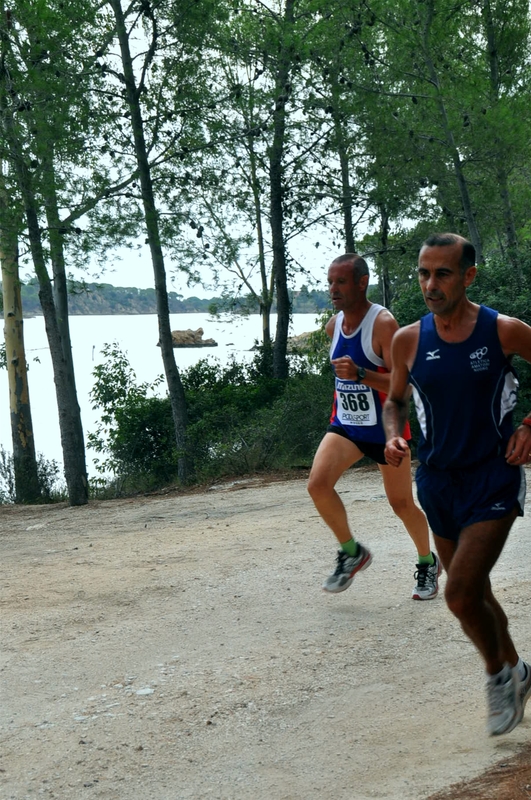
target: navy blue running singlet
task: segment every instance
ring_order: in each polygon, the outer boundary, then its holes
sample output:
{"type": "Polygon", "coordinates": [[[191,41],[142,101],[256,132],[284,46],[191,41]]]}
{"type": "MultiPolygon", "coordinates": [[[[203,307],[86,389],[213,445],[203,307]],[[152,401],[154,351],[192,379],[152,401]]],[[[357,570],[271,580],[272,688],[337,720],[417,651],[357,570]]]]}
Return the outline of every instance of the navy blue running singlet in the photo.
{"type": "Polygon", "coordinates": [[[463,342],[449,343],[442,340],[436,331],[433,313],[428,314],[421,319],[418,349],[410,376],[421,432],[418,455],[420,461],[438,469],[469,468],[503,452],[513,431],[512,412],[516,404],[518,380],[509,360],[504,354],[498,337],[497,326],[498,312],[481,305],[473,333],[463,342]]]}

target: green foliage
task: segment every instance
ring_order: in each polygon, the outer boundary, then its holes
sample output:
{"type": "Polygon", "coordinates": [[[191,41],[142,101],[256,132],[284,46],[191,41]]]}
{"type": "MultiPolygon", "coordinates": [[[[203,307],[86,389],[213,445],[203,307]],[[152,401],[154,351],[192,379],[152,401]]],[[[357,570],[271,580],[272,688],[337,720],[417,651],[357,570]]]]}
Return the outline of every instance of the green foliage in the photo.
{"type": "Polygon", "coordinates": [[[427,309],[420,289],[416,277],[405,283],[396,291],[391,307],[391,311],[397,320],[400,326],[408,325],[416,321],[427,313],[427,309]]]}
{"type": "Polygon", "coordinates": [[[152,383],[136,384],[136,376],[126,356],[117,343],[105,345],[102,352],[106,360],[92,371],[96,381],[90,394],[93,409],[101,409],[100,422],[96,430],[88,434],[88,446],[99,454],[109,453],[110,457],[103,461],[95,460],[97,470],[103,474],[110,472],[129,479],[135,476],[148,484],[173,477],[176,470],[176,456],[172,449],[173,425],[169,401],[147,396],[162,383],[162,376],[152,383]]]}
{"type": "Polygon", "coordinates": [[[60,476],[61,472],[60,467],[57,461],[45,459],[42,454],[37,454],[37,472],[39,484],[41,492],[41,500],[44,502],[60,502],[68,500],[67,488],[60,476]]]}
{"type": "MultiPolygon", "coordinates": [[[[304,351],[298,355],[302,356],[300,365],[302,372],[307,368],[310,372],[325,375],[330,375],[330,340],[326,333],[326,324],[334,313],[334,311],[328,307],[320,313],[316,319],[318,328],[310,333],[304,351]]],[[[292,366],[294,366],[294,359],[292,359],[292,366]]]]}
{"type": "Polygon", "coordinates": [[[269,451],[263,461],[263,468],[277,467],[310,466],[319,443],[325,431],[330,414],[333,392],[333,379],[330,369],[327,374],[302,373],[291,376],[286,383],[284,392],[269,409],[265,409],[260,412],[250,428],[256,439],[263,438],[271,443],[269,451]]]}
{"type": "Polygon", "coordinates": [[[205,474],[214,465],[227,458],[229,463],[231,454],[244,447],[238,443],[248,420],[260,409],[269,406],[282,391],[283,383],[270,377],[264,377],[259,370],[260,354],[250,365],[240,364],[233,359],[226,368],[202,360],[185,372],[182,378],[189,411],[189,423],[187,436],[190,443],[189,455],[195,475],[205,474]]]}
{"type": "MultiPolygon", "coordinates": [[[[259,352],[251,364],[240,364],[233,360],[225,368],[204,359],[184,372],[182,378],[190,417],[187,431],[188,455],[196,481],[206,481],[224,476],[310,464],[327,422],[330,411],[333,383],[330,369],[317,372],[311,362],[301,357],[294,358],[293,375],[285,382],[264,375],[261,369],[261,358],[259,352]]],[[[101,409],[102,421],[96,432],[88,436],[90,448],[107,457],[97,465],[102,477],[92,483],[92,491],[101,496],[104,491],[120,494],[151,489],[175,482],[177,472],[177,455],[173,434],[171,408],[167,397],[151,396],[157,385],[138,384],[125,354],[115,344],[105,346],[106,361],[93,370],[96,380],[91,396],[95,408],[101,409]]]]}
{"type": "Polygon", "coordinates": [[[5,450],[3,446],[0,446],[0,504],[14,503],[16,498],[15,481],[13,459],[13,455],[5,450]]]}
{"type": "Polygon", "coordinates": [[[113,433],[113,458],[121,468],[122,476],[126,475],[130,478],[140,479],[145,488],[161,485],[174,479],[177,473],[177,454],[175,444],[175,433],[169,398],[145,397],[133,393],[122,407],[115,408],[115,427],[113,433]]]}
{"type": "Polygon", "coordinates": [[[300,368],[285,382],[263,376],[252,366],[234,363],[214,375],[211,367],[204,372],[201,363],[186,374],[184,380],[190,407],[194,414],[189,430],[197,479],[202,480],[263,470],[310,464],[319,441],[323,434],[329,414],[333,387],[330,370],[324,375],[300,368]]]}
{"type": "MultiPolygon", "coordinates": [[[[475,302],[490,306],[503,314],[515,317],[531,325],[531,244],[521,248],[516,255],[518,270],[508,258],[496,253],[489,256],[485,264],[480,267],[473,285],[468,291],[469,298],[475,302]]],[[[518,375],[520,386],[517,406],[515,410],[515,421],[521,419],[531,409],[531,364],[518,357],[514,357],[514,365],[518,375]]]]}
{"type": "MultiPolygon", "coordinates": [[[[37,454],[37,473],[40,490],[40,498],[39,502],[46,503],[63,502],[67,500],[67,491],[64,482],[60,476],[60,467],[56,460],[48,460],[41,454],[37,454]]],[[[11,504],[16,502],[15,477],[13,455],[7,451],[0,444],[0,504],[11,504]]]]}
{"type": "Polygon", "coordinates": [[[475,281],[468,291],[468,296],[472,301],[490,306],[503,314],[516,317],[531,325],[531,244],[517,252],[518,270],[507,256],[503,257],[498,253],[494,253],[488,256],[485,264],[479,267],[475,281]]]}
{"type": "Polygon", "coordinates": [[[270,405],[266,405],[243,418],[231,415],[231,409],[226,408],[223,417],[226,427],[220,429],[212,425],[212,418],[204,418],[193,427],[194,438],[198,432],[204,444],[209,444],[203,451],[201,460],[196,463],[196,474],[199,481],[226,476],[247,474],[258,471],[309,466],[326,426],[330,411],[333,386],[329,376],[302,373],[289,378],[281,395],[270,405]]]}
{"type": "MultiPolygon", "coordinates": [[[[527,0],[456,4],[451,0],[374,0],[370,3],[297,1],[293,21],[286,16],[288,4],[160,1],[155,4],[134,0],[124,8],[130,40],[146,44],[134,48],[134,66],[159,225],[161,246],[188,282],[210,282],[222,296],[218,301],[185,300],[170,292],[170,311],[217,309],[269,312],[275,293],[308,271],[304,259],[297,258],[297,240],[306,233],[318,248],[324,236],[337,249],[345,242],[345,212],[350,208],[356,241],[369,226],[363,250],[375,265],[380,282],[370,297],[390,305],[400,324],[410,323],[426,312],[414,275],[421,229],[449,229],[467,235],[474,228],[488,258],[470,295],[529,321],[529,282],[524,261],[518,271],[491,254],[498,245],[513,257],[513,246],[531,239],[529,16],[527,0]],[[281,197],[282,232],[279,238],[287,259],[287,278],[273,270],[271,196],[281,197]],[[280,196],[272,182],[271,154],[281,142],[280,196]]],[[[124,75],[118,70],[115,20],[109,2],[98,4],[85,0],[13,0],[2,21],[2,122],[13,132],[0,143],[6,189],[14,209],[12,221],[27,253],[27,231],[20,230],[24,205],[13,167],[23,161],[34,192],[47,264],[52,230],[63,239],[68,265],[80,266],[97,257],[102,268],[108,265],[108,251],[117,245],[137,248],[144,237],[143,200],[124,75]],[[53,175],[61,218],[58,230],[48,221],[43,203],[53,175]]],[[[171,474],[175,460],[161,456],[172,436],[159,427],[153,390],[121,372],[122,387],[116,395],[110,378],[100,375],[104,392],[93,399],[108,416],[92,442],[124,474],[137,463],[145,476],[171,474]]],[[[270,349],[262,348],[255,369],[229,389],[220,382],[199,387],[219,403],[219,414],[204,407],[203,428],[247,423],[248,415],[266,414],[285,395],[265,382],[271,368],[270,349]]],[[[70,286],[71,313],[151,313],[155,307],[154,291],[70,286]]],[[[309,374],[328,374],[326,344],[321,331],[305,360],[309,374]]],[[[291,294],[293,312],[326,308],[326,300],[306,288],[291,294]]],[[[24,288],[25,310],[40,313],[35,282],[24,288]]],[[[192,409],[192,426],[200,423],[192,409]]]]}

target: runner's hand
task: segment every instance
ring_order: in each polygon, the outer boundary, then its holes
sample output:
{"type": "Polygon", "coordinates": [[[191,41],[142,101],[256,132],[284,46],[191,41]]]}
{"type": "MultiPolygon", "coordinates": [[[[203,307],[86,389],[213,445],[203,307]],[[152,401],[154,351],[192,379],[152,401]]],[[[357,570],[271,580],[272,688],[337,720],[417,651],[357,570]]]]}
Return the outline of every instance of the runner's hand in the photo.
{"type": "Polygon", "coordinates": [[[330,360],[335,370],[337,377],[343,380],[357,380],[357,366],[350,356],[344,356],[339,358],[330,360]]]}
{"type": "Polygon", "coordinates": [[[401,437],[395,436],[388,440],[386,444],[384,454],[387,464],[395,467],[399,467],[403,459],[409,453],[409,447],[406,440],[401,437]]]}
{"type": "Polygon", "coordinates": [[[515,430],[508,443],[506,450],[505,456],[508,464],[519,466],[527,463],[531,463],[531,428],[525,425],[521,425],[515,430]]]}

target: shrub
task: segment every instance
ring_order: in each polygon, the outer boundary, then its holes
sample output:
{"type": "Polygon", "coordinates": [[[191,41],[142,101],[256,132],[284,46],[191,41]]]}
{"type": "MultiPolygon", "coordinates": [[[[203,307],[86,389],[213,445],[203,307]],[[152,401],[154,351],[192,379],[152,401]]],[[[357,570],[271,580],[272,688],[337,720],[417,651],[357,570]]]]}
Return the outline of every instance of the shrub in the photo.
{"type": "MultiPolygon", "coordinates": [[[[40,452],[37,456],[37,473],[41,496],[39,501],[45,503],[61,502],[67,499],[67,491],[65,483],[60,476],[61,472],[58,462],[54,460],[47,460],[40,452]]],[[[0,504],[10,504],[16,502],[15,476],[13,454],[0,447],[0,504]]]]}
{"type": "MultiPolygon", "coordinates": [[[[324,375],[314,371],[315,367],[302,357],[294,357],[292,367],[293,375],[285,382],[261,374],[259,356],[249,364],[232,361],[226,366],[202,360],[181,375],[189,412],[187,435],[187,454],[196,482],[232,475],[309,463],[324,431],[329,413],[333,384],[330,370],[324,375]]],[[[136,384],[135,376],[124,353],[114,344],[104,349],[107,360],[94,371],[97,381],[91,394],[95,407],[102,410],[102,421],[97,430],[88,436],[89,446],[106,457],[96,465],[103,477],[91,483],[93,492],[118,494],[154,488],[175,481],[177,473],[177,457],[170,403],[167,397],[149,396],[157,385],[136,384]]]]}
{"type": "Polygon", "coordinates": [[[309,465],[325,430],[330,411],[333,384],[330,376],[300,373],[291,377],[282,387],[282,391],[272,403],[265,404],[243,417],[230,406],[225,407],[222,414],[216,420],[213,415],[205,415],[189,429],[190,442],[193,442],[196,475],[201,479],[266,470],[309,465]]]}
{"type": "Polygon", "coordinates": [[[105,460],[95,459],[96,469],[103,475],[111,474],[119,478],[117,482],[104,479],[92,482],[92,487],[99,495],[109,483],[114,485],[116,494],[124,493],[139,488],[151,488],[172,479],[176,471],[176,457],[171,410],[168,398],[149,396],[161,383],[162,376],[152,383],[137,384],[134,371],[117,343],[104,346],[102,353],[107,359],[93,370],[96,381],[90,394],[94,409],[101,409],[101,421],[95,432],[90,432],[87,438],[89,447],[97,453],[108,454],[105,460]]]}

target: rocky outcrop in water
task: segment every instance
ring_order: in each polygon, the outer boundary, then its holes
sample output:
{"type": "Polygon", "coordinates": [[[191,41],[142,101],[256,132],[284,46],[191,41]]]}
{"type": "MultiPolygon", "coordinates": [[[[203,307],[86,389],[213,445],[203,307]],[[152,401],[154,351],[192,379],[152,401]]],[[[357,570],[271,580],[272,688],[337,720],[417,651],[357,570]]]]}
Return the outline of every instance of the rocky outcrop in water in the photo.
{"type": "MultiPolygon", "coordinates": [[[[203,328],[199,328],[193,332],[191,329],[183,330],[178,330],[172,331],[172,340],[174,348],[211,347],[219,345],[213,338],[203,339],[204,332],[203,328]]],[[[160,341],[157,345],[160,346],[160,341]]]]}

